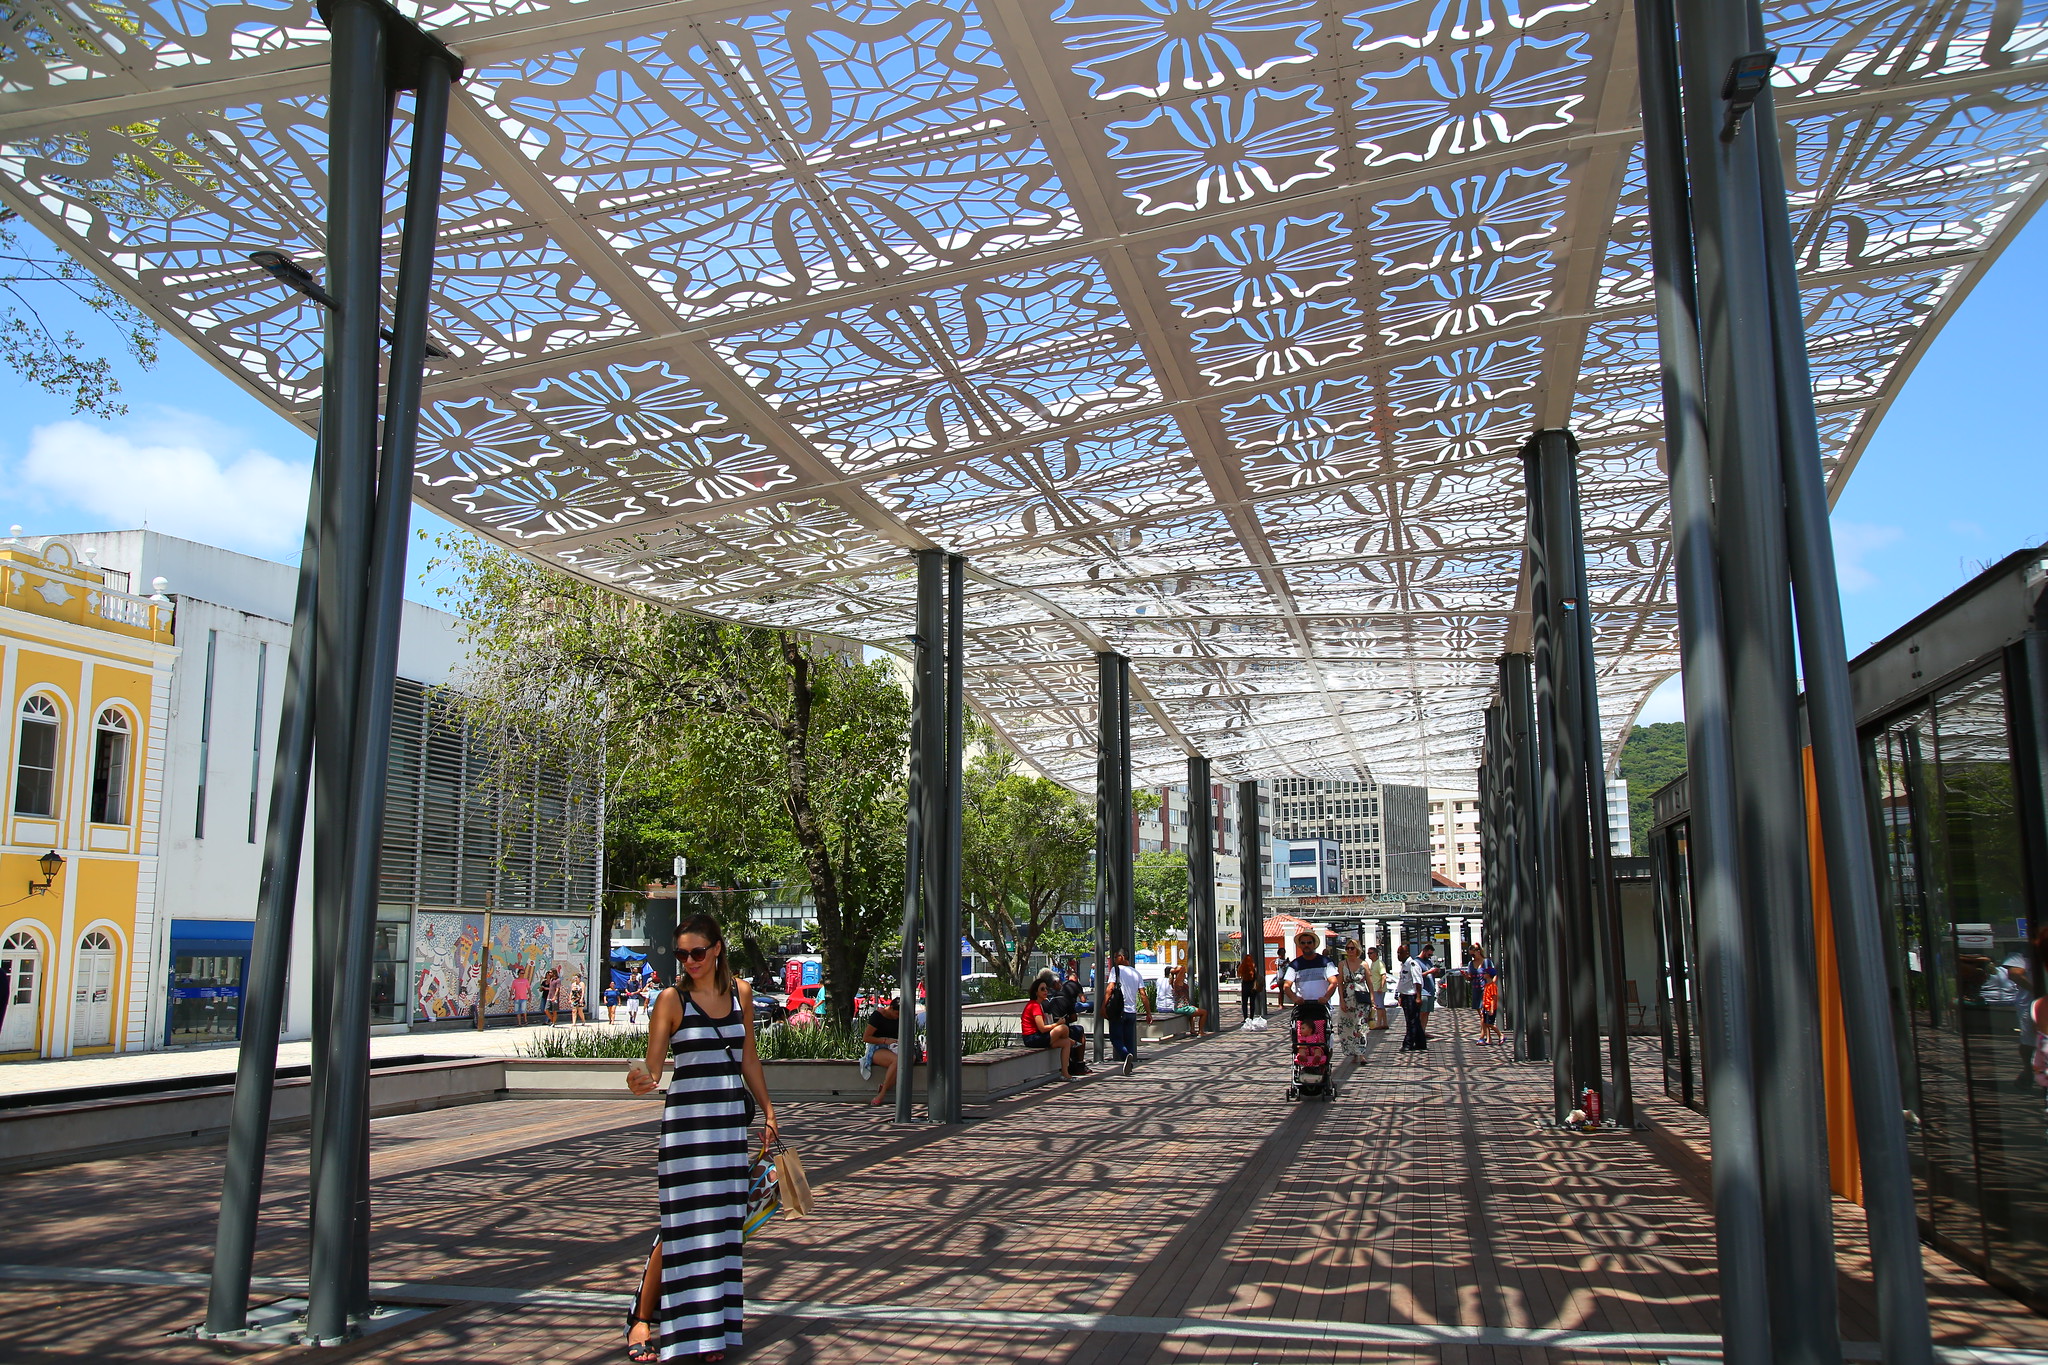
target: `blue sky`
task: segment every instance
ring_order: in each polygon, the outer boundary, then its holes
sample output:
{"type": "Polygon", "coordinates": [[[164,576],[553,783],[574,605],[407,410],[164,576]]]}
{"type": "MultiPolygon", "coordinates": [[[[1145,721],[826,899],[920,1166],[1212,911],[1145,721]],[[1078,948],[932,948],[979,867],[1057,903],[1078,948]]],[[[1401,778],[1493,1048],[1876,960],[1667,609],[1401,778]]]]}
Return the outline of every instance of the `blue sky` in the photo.
{"type": "MultiPolygon", "coordinates": [[[[1869,445],[1835,510],[1834,527],[1849,648],[1856,653],[1967,579],[1983,564],[2048,539],[2048,441],[2037,403],[2042,383],[2041,319],[2048,316],[2048,216],[2041,217],[1998,260],[1931,346],[1869,445]]],[[[288,562],[295,562],[302,526],[311,439],[192,353],[167,341],[157,368],[143,372],[121,352],[119,340],[95,315],[78,308],[49,314],[52,323],[76,329],[88,347],[116,357],[130,414],[111,421],[72,417],[65,402],[0,372],[9,419],[0,425],[0,462],[13,505],[0,511],[0,526],[18,523],[31,533],[120,528],[143,525],[288,562]]],[[[432,602],[437,585],[424,580],[431,549],[415,541],[410,596],[432,602]]],[[[1675,680],[1653,696],[1643,720],[1678,719],[1680,700],[1675,680]]],[[[433,536],[453,528],[417,506],[414,527],[433,536]]]]}

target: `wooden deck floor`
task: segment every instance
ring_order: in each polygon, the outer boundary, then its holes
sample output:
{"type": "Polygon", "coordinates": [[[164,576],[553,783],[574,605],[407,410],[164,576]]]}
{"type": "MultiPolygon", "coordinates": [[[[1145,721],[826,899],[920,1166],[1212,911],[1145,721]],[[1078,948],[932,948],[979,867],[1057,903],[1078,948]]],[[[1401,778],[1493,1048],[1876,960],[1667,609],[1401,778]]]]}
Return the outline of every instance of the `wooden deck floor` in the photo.
{"type": "MultiPolygon", "coordinates": [[[[1424,1361],[1460,1365],[1526,1365],[1661,1360],[1704,1353],[1653,1342],[1636,1351],[1601,1334],[1711,1335],[1717,1325],[1710,1225],[1697,1178],[1671,1139],[1563,1138],[1536,1130],[1548,1075],[1472,1043],[1470,1013],[1443,1011],[1428,1055],[1400,1055],[1384,1033],[1334,1105],[1287,1104],[1283,1029],[1151,1050],[1134,1077],[1103,1075],[987,1108],[955,1131],[896,1128],[877,1111],[843,1106],[793,1106],[784,1131],[805,1156],[820,1194],[816,1218],[772,1225],[749,1249],[749,1361],[810,1365],[873,1361],[1043,1361],[1066,1365],[1424,1361]],[[1574,1344],[1535,1345],[1484,1329],[1567,1329],[1595,1335],[1574,1344]]],[[[619,1312],[651,1233],[653,1130],[645,1107],[588,1100],[512,1101],[378,1120],[373,1144],[377,1279],[456,1288],[470,1299],[342,1350],[316,1353],[209,1346],[166,1335],[201,1318],[204,1294],[191,1284],[59,1285],[0,1280],[0,1355],[11,1362],[344,1359],[384,1362],[587,1362],[622,1360],[619,1312]]],[[[6,1262],[202,1274],[209,1259],[220,1148],[211,1145],[25,1173],[0,1182],[6,1262]]],[[[2048,1348],[2048,1324],[1932,1256],[1941,1340],[1954,1346],[2048,1348]]],[[[304,1275],[305,1136],[274,1142],[258,1274],[304,1275]]],[[[1869,1335],[1858,1301],[1855,1212],[1842,1207],[1850,1335],[1869,1335]]],[[[1690,1113],[1652,1098],[1647,1105],[1675,1141],[1697,1151],[1704,1135],[1690,1113]]]]}

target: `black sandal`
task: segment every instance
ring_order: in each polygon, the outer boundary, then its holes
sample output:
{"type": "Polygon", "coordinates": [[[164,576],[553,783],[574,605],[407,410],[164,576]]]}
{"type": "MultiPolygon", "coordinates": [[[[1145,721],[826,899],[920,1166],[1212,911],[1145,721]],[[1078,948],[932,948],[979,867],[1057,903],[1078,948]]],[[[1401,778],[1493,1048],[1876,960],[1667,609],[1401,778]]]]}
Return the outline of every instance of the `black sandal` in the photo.
{"type": "Polygon", "coordinates": [[[634,1325],[644,1324],[654,1329],[657,1325],[655,1320],[641,1317],[633,1309],[624,1314],[629,1338],[626,1349],[627,1359],[638,1365],[651,1365],[659,1360],[659,1350],[654,1333],[642,1341],[634,1342],[629,1337],[634,1325]]]}

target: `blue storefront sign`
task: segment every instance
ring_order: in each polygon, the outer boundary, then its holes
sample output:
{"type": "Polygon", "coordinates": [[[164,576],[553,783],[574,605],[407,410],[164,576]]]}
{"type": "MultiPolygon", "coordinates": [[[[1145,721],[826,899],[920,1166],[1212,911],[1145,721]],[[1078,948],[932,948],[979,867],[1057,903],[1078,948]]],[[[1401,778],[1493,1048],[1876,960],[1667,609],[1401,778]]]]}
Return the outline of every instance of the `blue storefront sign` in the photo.
{"type": "Polygon", "coordinates": [[[250,920],[172,920],[165,1035],[167,1045],[233,1041],[239,1038],[241,1015],[253,929],[250,920]]]}

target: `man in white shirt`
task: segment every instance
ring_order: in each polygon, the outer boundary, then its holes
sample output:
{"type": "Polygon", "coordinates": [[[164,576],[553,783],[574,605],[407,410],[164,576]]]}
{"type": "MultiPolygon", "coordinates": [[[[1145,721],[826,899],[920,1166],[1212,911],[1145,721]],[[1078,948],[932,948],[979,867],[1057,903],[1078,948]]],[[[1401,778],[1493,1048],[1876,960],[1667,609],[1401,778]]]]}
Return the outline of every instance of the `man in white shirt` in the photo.
{"type": "Polygon", "coordinates": [[[1426,1050],[1426,1037],[1423,1030],[1420,1005],[1429,965],[1418,957],[1407,953],[1404,944],[1400,950],[1404,955],[1397,973],[1396,998],[1404,1016],[1406,1031],[1401,1051],[1406,1052],[1426,1050]]]}
{"type": "MultiPolygon", "coordinates": [[[[1117,953],[1109,979],[1109,986],[1097,1011],[1105,1018],[1115,1059],[1121,1062],[1124,1075],[1130,1075],[1134,1069],[1136,1042],[1136,1016],[1143,1001],[1141,976],[1131,964],[1128,954],[1117,953]]],[[[1145,1008],[1147,1022],[1151,1022],[1152,1012],[1145,1008]]]]}

